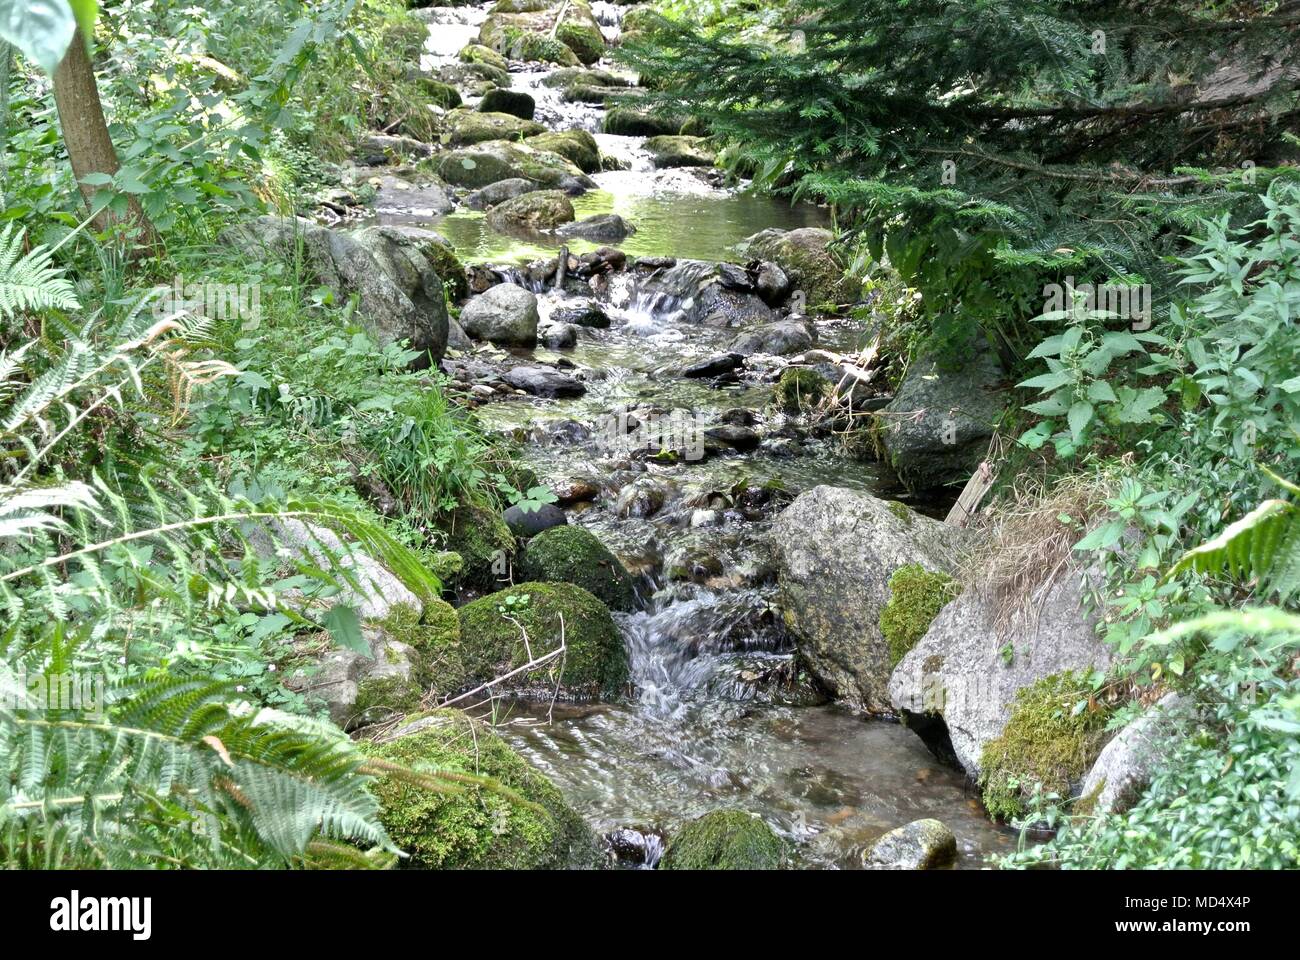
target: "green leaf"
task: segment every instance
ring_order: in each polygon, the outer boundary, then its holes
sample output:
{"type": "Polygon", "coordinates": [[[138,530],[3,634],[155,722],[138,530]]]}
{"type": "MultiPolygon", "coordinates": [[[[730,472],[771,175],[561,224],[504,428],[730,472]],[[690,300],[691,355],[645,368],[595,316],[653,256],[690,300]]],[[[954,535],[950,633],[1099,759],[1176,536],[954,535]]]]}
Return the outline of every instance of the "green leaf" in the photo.
{"type": "Polygon", "coordinates": [[[77,20],[68,0],[0,0],[0,38],[12,44],[30,61],[52,75],[65,55],[75,33],[77,20]]]}
{"type": "Polygon", "coordinates": [[[1106,549],[1112,546],[1120,540],[1126,528],[1124,521],[1115,520],[1109,522],[1098,527],[1081,540],[1073,548],[1078,551],[1089,551],[1106,549]]]}
{"type": "Polygon", "coordinates": [[[358,653],[370,655],[371,651],[362,634],[360,623],[356,611],[350,606],[343,604],[337,604],[331,608],[322,621],[322,627],[328,631],[336,644],[358,653]]]}
{"type": "Polygon", "coordinates": [[[95,25],[99,8],[98,0],[68,0],[77,24],[83,36],[88,44],[93,41],[95,25]]]}
{"type": "Polygon", "coordinates": [[[1067,420],[1075,445],[1079,444],[1083,431],[1094,417],[1094,409],[1091,403],[1084,401],[1076,401],[1070,408],[1067,420]]]}
{"type": "Polygon", "coordinates": [[[1087,398],[1095,403],[1110,402],[1117,402],[1116,394],[1110,384],[1105,381],[1098,380],[1090,383],[1087,389],[1087,398]]]}

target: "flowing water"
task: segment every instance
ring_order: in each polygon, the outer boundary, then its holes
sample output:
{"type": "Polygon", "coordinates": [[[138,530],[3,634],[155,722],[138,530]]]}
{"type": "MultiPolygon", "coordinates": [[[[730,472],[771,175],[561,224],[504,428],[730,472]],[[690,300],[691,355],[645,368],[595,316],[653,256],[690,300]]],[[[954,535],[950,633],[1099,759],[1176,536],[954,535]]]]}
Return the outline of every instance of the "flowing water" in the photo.
{"type": "MultiPolygon", "coordinates": [[[[761,816],[793,844],[800,865],[853,866],[864,846],[887,830],[924,816],[942,819],[959,838],[959,867],[980,867],[988,854],[1007,850],[1013,839],[989,822],[960,772],[938,763],[915,735],[896,723],[866,720],[821,701],[805,682],[796,682],[791,642],[772,606],[772,558],[767,536],[770,519],[791,496],[820,483],[849,486],[896,498],[900,493],[879,467],[846,456],[834,437],[818,437],[766,407],[771,387],[753,379],[718,386],[677,376],[683,365],[720,350],[737,332],[683,322],[681,300],[615,283],[603,303],[613,322],[608,330],[588,330],[571,351],[519,351],[520,360],[562,361],[582,372],[589,391],[577,400],[516,399],[482,406],[477,413],[486,427],[518,436],[541,479],[557,484],[584,477],[604,492],[595,503],[573,508],[569,520],[590,527],[639,577],[645,609],[618,617],[630,656],[636,693],[626,702],[582,707],[515,704],[497,711],[502,732],[601,832],[625,831],[656,859],[664,837],[693,816],[721,807],[739,807],[761,816]],[[666,465],[612,454],[592,427],[627,409],[638,414],[678,410],[700,425],[745,410],[768,438],[758,450],[666,465]],[[656,490],[657,509],[615,510],[617,493],[627,487],[656,490]]],[[[601,150],[621,158],[629,169],[596,175],[599,188],[575,200],[578,217],[616,211],[639,229],[620,247],[628,253],[715,261],[733,258],[737,242],[759,230],[825,224],[824,211],[715,187],[686,171],[655,171],[637,138],[599,135],[601,150]]],[[[512,265],[556,251],[543,237],[526,243],[490,231],[481,215],[458,211],[429,223],[454,243],[465,262],[512,265]]],[[[466,7],[428,11],[431,23],[426,69],[453,57],[475,34],[485,11],[466,7]]],[[[599,129],[600,108],[561,103],[534,72],[512,74],[514,86],[538,97],[538,117],[554,129],[599,129]]],[[[816,320],[820,345],[846,350],[859,344],[860,331],[841,320],[816,320]]],[[[543,320],[573,297],[538,289],[543,320]]],[[[596,3],[607,36],[617,36],[618,6],[596,3]]]]}

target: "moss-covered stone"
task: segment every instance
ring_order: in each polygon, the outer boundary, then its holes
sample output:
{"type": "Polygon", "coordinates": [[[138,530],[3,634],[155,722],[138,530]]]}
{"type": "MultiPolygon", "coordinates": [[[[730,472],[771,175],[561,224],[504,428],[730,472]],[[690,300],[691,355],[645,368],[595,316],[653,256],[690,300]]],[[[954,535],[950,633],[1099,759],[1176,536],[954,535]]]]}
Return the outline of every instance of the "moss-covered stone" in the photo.
{"type": "Polygon", "coordinates": [[[471,44],[460,50],[459,59],[464,63],[481,63],[486,64],[502,71],[508,71],[508,62],[504,56],[488,47],[481,44],[471,44]]]}
{"type": "Polygon", "coordinates": [[[432,599],[425,602],[423,614],[406,604],[395,605],[387,618],[380,622],[387,635],[412,649],[415,654],[415,678],[422,689],[438,685],[439,666],[445,651],[457,649],[460,638],[460,623],[457,611],[448,603],[440,599],[432,599]]]}
{"type": "Polygon", "coordinates": [[[539,230],[550,230],[564,223],[572,222],[576,214],[573,206],[567,195],[557,190],[542,190],[524,194],[493,207],[487,214],[487,222],[494,230],[503,231],[514,229],[539,230]]]}
{"type": "MultiPolygon", "coordinates": [[[[440,235],[425,231],[414,240],[417,250],[425,257],[443,284],[453,301],[464,299],[469,293],[468,281],[465,269],[450,241],[440,235]]],[[[432,571],[442,579],[447,579],[436,569],[432,571]]]]}
{"type": "Polygon", "coordinates": [[[1039,786],[1042,792],[1068,796],[1074,784],[1082,780],[1104,744],[1108,711],[1094,705],[1089,684],[1069,670],[1046,677],[1018,692],[1009,722],[999,737],[986,744],[981,754],[979,782],[985,807],[992,816],[1009,819],[1025,814],[1025,802],[1039,786]],[[1087,707],[1076,712],[1078,703],[1087,701],[1087,707]]]}
{"type": "MultiPolygon", "coordinates": [[[[459,665],[465,685],[501,676],[529,662],[528,649],[535,660],[558,647],[562,633],[567,648],[559,678],[563,697],[580,700],[611,699],[620,694],[628,679],[628,660],[623,641],[606,605],[589,592],[573,584],[528,582],[482,598],[460,608],[461,638],[459,646],[459,665]],[[523,632],[527,632],[528,646],[524,643],[523,632]]],[[[511,687],[517,690],[547,692],[554,686],[554,675],[559,659],[518,677],[511,687]]]]}
{"type": "Polygon", "coordinates": [[[710,812],[685,825],[671,840],[659,865],[663,870],[773,870],[785,867],[788,854],[787,845],[761,820],[737,809],[710,812]]]}
{"type": "Polygon", "coordinates": [[[460,555],[464,563],[459,583],[473,589],[492,589],[508,576],[510,563],[516,549],[515,540],[500,513],[475,505],[466,505],[458,508],[447,517],[443,525],[448,537],[448,547],[460,555]]]}
{"type": "Polygon", "coordinates": [[[352,710],[355,720],[353,725],[358,726],[381,721],[413,712],[419,708],[423,692],[413,680],[395,672],[390,674],[369,676],[357,681],[357,695],[352,710]]]}
{"type": "MultiPolygon", "coordinates": [[[[890,598],[881,612],[880,622],[881,634],[889,645],[890,668],[895,667],[920,639],[943,607],[957,595],[959,589],[952,577],[944,573],[927,570],[919,564],[908,564],[896,570],[889,580],[890,598]]],[[[910,513],[904,505],[900,505],[910,520],[910,513]]],[[[895,512],[891,502],[890,509],[895,512]]]]}
{"type": "Polygon", "coordinates": [[[817,405],[831,390],[831,385],[828,379],[816,371],[805,367],[791,367],[782,373],[774,392],[774,404],[779,409],[792,414],[808,410],[817,405]]]}
{"type": "Polygon", "coordinates": [[[571,50],[582,64],[588,65],[597,62],[605,53],[605,40],[599,29],[589,24],[565,22],[558,26],[555,38],[571,50]]]}
{"type": "Polygon", "coordinates": [[[457,793],[431,791],[399,777],[384,774],[375,781],[373,791],[381,807],[380,819],[394,842],[409,855],[406,866],[429,869],[566,869],[599,867],[605,860],[596,837],[545,776],[532,768],[486,725],[475,723],[459,711],[443,710],[408,725],[410,732],[387,743],[365,745],[372,755],[423,774],[450,773],[483,779],[483,783],[461,782],[457,793]]]}
{"type": "Polygon", "coordinates": [[[645,146],[657,168],[672,168],[702,166],[712,166],[715,159],[714,153],[701,137],[673,135],[663,135],[650,138],[646,141],[645,146]]]}
{"type": "Polygon", "coordinates": [[[534,537],[526,546],[519,568],[521,577],[531,581],[571,583],[584,588],[614,610],[631,611],[635,604],[635,595],[631,576],[619,561],[592,532],[582,527],[572,524],[549,529],[534,537]]]}
{"type": "Polygon", "coordinates": [[[444,141],[452,146],[468,146],[495,140],[520,140],[546,131],[543,125],[529,119],[523,119],[509,112],[483,112],[462,109],[451,112],[446,119],[444,141]]]}
{"type": "Polygon", "coordinates": [[[558,187],[569,181],[584,176],[580,170],[563,157],[553,153],[534,149],[526,145],[502,140],[493,140],[445,153],[438,162],[438,173],[444,180],[456,186],[476,189],[507,179],[519,178],[529,180],[544,187],[558,187]]]}
{"type": "Polygon", "coordinates": [[[462,104],[462,98],[458,90],[452,85],[430,77],[421,77],[421,86],[434,104],[448,110],[458,107],[462,104]]]}
{"type": "Polygon", "coordinates": [[[618,107],[608,111],[603,124],[603,132],[611,135],[652,137],[664,135],[676,135],[684,121],[682,117],[662,117],[624,107],[618,107]]]}
{"type": "Polygon", "coordinates": [[[585,173],[595,173],[601,171],[601,159],[598,145],[591,133],[584,130],[575,129],[566,131],[544,133],[529,137],[526,141],[528,146],[564,157],[585,173]]]}
{"type": "Polygon", "coordinates": [[[533,120],[536,108],[536,103],[533,97],[525,92],[508,89],[496,89],[485,94],[477,109],[484,113],[502,113],[509,114],[524,120],[533,120]]]}

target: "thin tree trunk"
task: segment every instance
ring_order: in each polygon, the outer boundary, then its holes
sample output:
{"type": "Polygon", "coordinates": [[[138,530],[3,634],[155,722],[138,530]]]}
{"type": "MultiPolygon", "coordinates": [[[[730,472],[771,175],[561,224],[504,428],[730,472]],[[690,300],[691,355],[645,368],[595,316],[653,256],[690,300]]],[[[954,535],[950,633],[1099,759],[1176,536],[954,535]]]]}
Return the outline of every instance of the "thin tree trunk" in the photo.
{"type": "MultiPolygon", "coordinates": [[[[106,125],[96,80],[83,35],[78,28],[64,58],[54,74],[54,97],[66,147],[77,181],[94,172],[113,176],[119,170],[120,164],[106,125]]],[[[130,196],[126,215],[118,215],[106,207],[94,216],[93,223],[97,230],[106,230],[120,223],[137,228],[139,243],[151,247],[157,240],[156,232],[135,196],[130,196]]],[[[85,201],[91,205],[96,189],[92,185],[80,184],[85,201]]]]}

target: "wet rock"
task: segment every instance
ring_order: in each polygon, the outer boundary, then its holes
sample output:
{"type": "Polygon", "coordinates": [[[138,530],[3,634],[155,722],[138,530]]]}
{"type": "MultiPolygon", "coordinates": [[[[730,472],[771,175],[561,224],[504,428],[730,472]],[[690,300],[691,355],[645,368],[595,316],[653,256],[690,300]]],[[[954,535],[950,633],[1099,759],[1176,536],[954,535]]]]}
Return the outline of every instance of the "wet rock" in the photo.
{"type": "Polygon", "coordinates": [[[592,438],[592,430],[586,425],[574,420],[561,420],[545,425],[543,433],[543,443],[572,445],[582,443],[592,438]]]}
{"type": "Polygon", "coordinates": [[[820,485],[798,497],[774,522],[770,537],[778,568],[778,605],[805,662],[819,680],[837,699],[871,712],[890,712],[890,652],[879,626],[880,614],[890,597],[889,577],[905,564],[920,564],[927,569],[948,572],[954,568],[961,530],[898,508],[862,492],[820,485]]]}
{"type": "Polygon", "coordinates": [[[1002,378],[1001,367],[992,351],[983,347],[943,365],[933,357],[920,358],[911,365],[894,399],[885,409],[887,427],[882,436],[888,460],[901,481],[914,493],[966,481],[987,452],[994,425],[1003,411],[1004,399],[996,390],[1002,378]]]}
{"type": "Polygon", "coordinates": [[[763,821],[738,810],[713,811],[683,826],[671,839],[659,867],[664,870],[774,870],[786,867],[789,854],[786,844],[763,821]]]}
{"type": "Polygon", "coordinates": [[[599,484],[593,480],[582,478],[575,478],[559,482],[552,487],[557,498],[557,502],[563,506],[568,506],[579,503],[586,503],[597,500],[600,496],[601,492],[599,484]]]}
{"type": "Polygon", "coordinates": [[[716,554],[701,549],[685,551],[670,559],[666,573],[670,580],[703,583],[711,579],[722,575],[724,568],[723,562],[716,554]]]}
{"type": "Polygon", "coordinates": [[[792,286],[802,291],[808,306],[827,302],[842,303],[856,299],[858,292],[855,285],[844,279],[844,266],[829,248],[834,236],[829,229],[811,227],[788,231],[771,228],[749,237],[741,247],[747,255],[777,263],[787,275],[792,286]]]}
{"type": "Polygon", "coordinates": [[[787,655],[779,655],[746,653],[726,658],[706,685],[711,695],[730,700],[795,707],[817,706],[827,703],[829,698],[808,672],[800,667],[797,659],[787,655]]]}
{"type": "Polygon", "coordinates": [[[618,830],[605,835],[606,842],[616,861],[623,866],[653,869],[662,857],[665,844],[663,837],[652,832],[627,828],[618,830]]]}
{"type": "Polygon", "coordinates": [[[515,140],[536,135],[546,130],[544,126],[529,119],[522,119],[510,113],[502,112],[477,112],[463,109],[450,112],[446,119],[445,141],[452,146],[461,147],[496,140],[515,140]]]}
{"type": "Polygon", "coordinates": [[[727,353],[717,355],[689,364],[681,370],[681,376],[689,378],[709,378],[721,376],[732,372],[743,366],[743,357],[734,353],[727,353]]]}
{"type": "Polygon", "coordinates": [[[623,251],[609,247],[601,247],[596,250],[585,253],[578,258],[577,267],[572,271],[575,275],[585,279],[606,275],[610,273],[623,270],[627,262],[627,258],[623,251]]]}
{"type": "Polygon", "coordinates": [[[813,346],[813,337],[807,325],[799,320],[789,319],[761,326],[743,333],[733,341],[729,348],[732,352],[746,357],[756,354],[782,356],[796,353],[809,349],[813,346]]]}
{"type": "Polygon", "coordinates": [[[754,411],[741,407],[727,409],[718,416],[719,423],[741,426],[754,426],[759,423],[760,418],[754,411]]]}
{"type": "Polygon", "coordinates": [[[637,136],[654,137],[662,135],[676,135],[682,126],[682,118],[666,117],[657,116],[628,107],[616,107],[607,112],[603,125],[603,133],[621,136],[637,136]]]}
{"type": "Polygon", "coordinates": [[[420,243],[399,230],[385,227],[370,228],[355,235],[328,229],[306,220],[264,216],[224,230],[221,237],[226,244],[245,250],[262,249],[287,261],[301,256],[314,279],[331,290],[341,303],[355,294],[359,299],[359,312],[381,345],[405,339],[422,355],[412,364],[419,369],[438,362],[445,351],[449,328],[441,278],[420,250],[420,243]]]}
{"type": "Polygon", "coordinates": [[[608,328],[611,322],[609,317],[599,305],[593,301],[584,302],[557,307],[552,313],[552,320],[558,323],[571,324],[583,327],[601,329],[608,328]]]}
{"type": "Polygon", "coordinates": [[[586,387],[578,380],[549,368],[537,366],[522,366],[513,368],[503,375],[503,379],[513,387],[533,395],[550,399],[568,398],[582,396],[586,391],[586,387]]]}
{"type": "Polygon", "coordinates": [[[412,159],[427,158],[433,156],[433,146],[407,136],[372,134],[363,138],[358,147],[356,156],[358,161],[366,165],[376,166],[389,163],[396,159],[412,159]]]}
{"type": "Polygon", "coordinates": [[[448,192],[447,185],[438,180],[415,184],[395,176],[384,176],[375,183],[376,191],[373,203],[376,213],[425,220],[451,212],[456,207],[448,192]]]}
{"type": "Polygon", "coordinates": [[[595,184],[574,165],[557,154],[534,149],[522,144],[497,139],[458,149],[442,155],[437,162],[437,173],[447,182],[455,186],[476,189],[507,179],[526,179],[547,188],[562,189],[576,185],[589,188],[595,184]]]}
{"type": "MultiPolygon", "coordinates": [[[[509,114],[527,121],[532,121],[535,114],[536,104],[532,96],[524,92],[507,89],[496,89],[485,94],[477,109],[483,113],[498,113],[509,114]]],[[[534,134],[525,134],[522,136],[531,136],[534,134]]]]}
{"type": "Polygon", "coordinates": [[[706,140],[701,137],[662,135],[652,137],[645,142],[645,148],[650,154],[656,168],[676,168],[680,167],[713,166],[715,159],[715,153],[706,146],[706,140]]]}
{"type": "Polygon", "coordinates": [[[707,428],[704,432],[706,437],[714,439],[733,449],[743,453],[757,449],[761,441],[760,435],[750,427],[728,424],[722,424],[707,428]]]}
{"type": "Polygon", "coordinates": [[[654,515],[664,506],[667,496],[667,486],[661,482],[654,480],[646,480],[632,483],[620,492],[615,505],[615,512],[622,517],[646,518],[654,515]]]}
{"type": "Polygon", "coordinates": [[[577,345],[579,335],[577,326],[569,323],[557,323],[552,321],[539,328],[538,335],[539,340],[546,348],[555,350],[570,349],[577,345]]]}
{"type": "Polygon", "coordinates": [[[1082,786],[1080,813],[1092,814],[1123,813],[1132,807],[1140,798],[1158,764],[1168,753],[1169,748],[1178,736],[1180,723],[1191,715],[1190,704],[1177,693],[1169,693],[1119,732],[1103,749],[1087,775],[1082,786]]]}
{"type": "Polygon", "coordinates": [[[520,229],[538,231],[552,230],[561,224],[571,222],[575,215],[573,205],[563,192],[556,190],[542,190],[528,193],[494,207],[487,213],[487,222],[494,230],[505,231],[520,229]]]}
{"type": "MultiPolygon", "coordinates": [[[[563,510],[553,504],[542,504],[530,510],[525,510],[519,506],[512,506],[504,511],[503,518],[513,534],[522,539],[528,539],[554,527],[563,526],[569,522],[563,510]]],[[[528,579],[543,579],[530,577],[528,579]]]]}
{"type": "Polygon", "coordinates": [[[1085,583],[1097,583],[1095,577],[1069,568],[1025,597],[997,598],[984,584],[971,585],[938,613],[925,634],[900,661],[889,680],[889,699],[894,708],[919,719],[918,732],[925,736],[924,720],[942,719],[956,759],[972,777],[978,777],[983,746],[1000,736],[1009,721],[1018,692],[1055,673],[1108,668],[1113,653],[1096,633],[1096,619],[1083,602],[1085,583]],[[1006,613],[1005,626],[997,627],[999,609],[1006,613]]]}
{"type": "Polygon", "coordinates": [[[567,224],[557,230],[558,235],[567,239],[581,239],[599,243],[613,243],[620,242],[636,232],[635,228],[621,217],[615,214],[604,214],[590,217],[567,224]]]}
{"type": "Polygon", "coordinates": [[[504,283],[492,287],[469,301],[461,311],[460,324],[471,337],[506,345],[533,346],[536,342],[539,318],[536,297],[530,292],[514,284],[504,283]]]}
{"type": "MultiPolygon", "coordinates": [[[[747,274],[734,265],[699,261],[681,260],[670,268],[658,270],[638,279],[637,294],[654,296],[662,307],[677,306],[684,321],[719,327],[747,326],[775,321],[778,315],[754,293],[747,274]]],[[[643,263],[638,260],[638,274],[643,263]]]]}
{"type": "Polygon", "coordinates": [[[591,174],[601,172],[600,150],[592,134],[585,130],[576,129],[554,132],[547,132],[531,136],[526,141],[527,145],[536,149],[552,152],[567,159],[585,173],[591,174]]]}
{"type": "Polygon", "coordinates": [[[942,868],[952,865],[957,855],[957,841],[951,830],[940,821],[933,819],[921,819],[886,833],[863,853],[863,864],[866,868],[921,870],[942,868]]]}
{"type": "Polygon", "coordinates": [[[542,80],[543,85],[551,88],[566,89],[573,87],[591,86],[620,88],[625,92],[632,87],[632,81],[628,78],[607,70],[600,69],[562,68],[553,71],[542,80]]]}
{"type": "Polygon", "coordinates": [[[499,181],[467,195],[464,202],[470,210],[484,210],[541,188],[536,182],[521,178],[514,178],[499,181]]]}
{"type": "Polygon", "coordinates": [[[754,285],[761,298],[770,306],[774,307],[785,302],[789,295],[791,288],[790,281],[784,270],[778,265],[769,261],[760,261],[752,269],[755,276],[754,285]]]}

